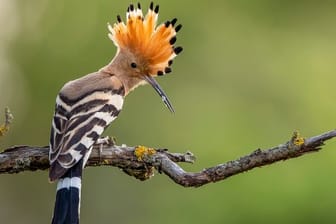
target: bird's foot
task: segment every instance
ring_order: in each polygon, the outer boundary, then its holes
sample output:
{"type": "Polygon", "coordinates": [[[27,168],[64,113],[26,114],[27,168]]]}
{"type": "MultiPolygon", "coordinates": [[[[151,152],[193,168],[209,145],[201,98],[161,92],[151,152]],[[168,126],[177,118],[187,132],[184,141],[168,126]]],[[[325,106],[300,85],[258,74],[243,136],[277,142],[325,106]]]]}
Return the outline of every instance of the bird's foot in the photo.
{"type": "Polygon", "coordinates": [[[102,137],[98,138],[95,144],[100,145],[105,145],[112,146],[116,144],[116,141],[115,137],[105,136],[107,137],[102,137]]]}
{"type": "Polygon", "coordinates": [[[99,145],[99,152],[98,150],[99,158],[99,162],[101,162],[102,152],[104,145],[112,146],[115,145],[115,139],[114,137],[106,136],[107,137],[102,137],[98,138],[95,144],[98,145],[99,145]]]}

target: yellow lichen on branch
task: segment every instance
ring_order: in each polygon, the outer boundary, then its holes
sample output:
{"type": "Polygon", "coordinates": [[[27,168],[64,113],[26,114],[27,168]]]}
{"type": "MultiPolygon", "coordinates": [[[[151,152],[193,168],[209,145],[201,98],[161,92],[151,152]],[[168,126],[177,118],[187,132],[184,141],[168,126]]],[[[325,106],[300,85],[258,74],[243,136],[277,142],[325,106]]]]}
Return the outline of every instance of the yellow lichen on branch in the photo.
{"type": "Polygon", "coordinates": [[[291,139],[294,145],[296,146],[300,146],[304,144],[305,143],[305,139],[302,137],[298,131],[295,131],[293,134],[292,139],[291,139]]]}
{"type": "Polygon", "coordinates": [[[155,149],[143,146],[137,146],[134,152],[135,156],[138,158],[138,161],[142,161],[145,156],[149,156],[155,154],[156,152],[156,150],[155,149]]]}

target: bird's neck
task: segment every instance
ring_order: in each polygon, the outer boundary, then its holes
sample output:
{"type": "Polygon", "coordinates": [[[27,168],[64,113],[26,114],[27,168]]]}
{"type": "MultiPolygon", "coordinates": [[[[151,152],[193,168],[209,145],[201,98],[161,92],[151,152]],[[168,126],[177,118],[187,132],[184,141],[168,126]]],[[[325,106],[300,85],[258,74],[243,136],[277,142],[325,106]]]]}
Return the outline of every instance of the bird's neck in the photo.
{"type": "Polygon", "coordinates": [[[125,96],[139,86],[142,85],[146,84],[147,83],[143,80],[138,78],[132,78],[123,76],[119,75],[121,76],[116,75],[117,78],[123,83],[125,90],[125,96]]]}
{"type": "Polygon", "coordinates": [[[125,91],[125,96],[132,91],[137,87],[141,85],[146,84],[145,80],[135,77],[131,77],[128,75],[122,72],[124,70],[121,70],[120,65],[112,61],[111,63],[99,70],[114,76],[119,79],[122,84],[123,84],[125,91]]]}

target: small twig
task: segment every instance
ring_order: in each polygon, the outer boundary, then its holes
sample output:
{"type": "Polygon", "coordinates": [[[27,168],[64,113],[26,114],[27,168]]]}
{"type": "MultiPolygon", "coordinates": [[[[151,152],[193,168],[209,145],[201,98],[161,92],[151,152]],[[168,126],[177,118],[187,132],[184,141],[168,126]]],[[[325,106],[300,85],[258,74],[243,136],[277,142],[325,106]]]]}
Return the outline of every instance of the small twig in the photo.
{"type": "MultiPolygon", "coordinates": [[[[264,150],[258,149],[250,154],[234,160],[212,167],[204,169],[199,172],[192,173],[184,171],[177,163],[180,162],[187,162],[192,163],[196,160],[192,153],[188,152],[184,154],[178,153],[172,153],[166,150],[157,149],[154,153],[146,154],[140,159],[136,155],[137,147],[121,146],[112,145],[107,143],[103,145],[103,150],[101,154],[99,152],[100,145],[95,146],[86,166],[113,166],[118,167],[128,174],[140,180],[146,180],[153,176],[154,172],[154,168],[170,177],[176,183],[186,187],[196,187],[213,182],[224,180],[231,176],[239,174],[257,167],[261,167],[267,165],[280,161],[298,157],[313,152],[319,151],[326,141],[336,137],[336,130],[333,130],[310,138],[304,139],[296,131],[288,142],[272,148],[264,150]]],[[[48,169],[49,165],[48,154],[48,147],[15,146],[6,150],[0,154],[0,173],[16,173],[29,170],[31,171],[48,169]]]]}
{"type": "Polygon", "coordinates": [[[0,127],[0,137],[4,135],[9,129],[9,127],[14,117],[13,116],[10,111],[8,107],[6,107],[5,110],[5,120],[4,125],[3,123],[0,127]]]}

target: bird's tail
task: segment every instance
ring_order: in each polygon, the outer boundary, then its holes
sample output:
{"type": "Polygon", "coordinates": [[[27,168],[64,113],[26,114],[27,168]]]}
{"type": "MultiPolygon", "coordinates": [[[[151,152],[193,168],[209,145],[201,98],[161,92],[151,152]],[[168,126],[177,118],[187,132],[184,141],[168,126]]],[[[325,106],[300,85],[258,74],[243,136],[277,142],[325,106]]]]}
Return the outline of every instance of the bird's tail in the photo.
{"type": "Polygon", "coordinates": [[[79,224],[80,202],[82,170],[83,169],[81,160],[76,165],[69,169],[62,178],[60,178],[57,185],[56,198],[53,217],[52,224],[79,224]]]}

